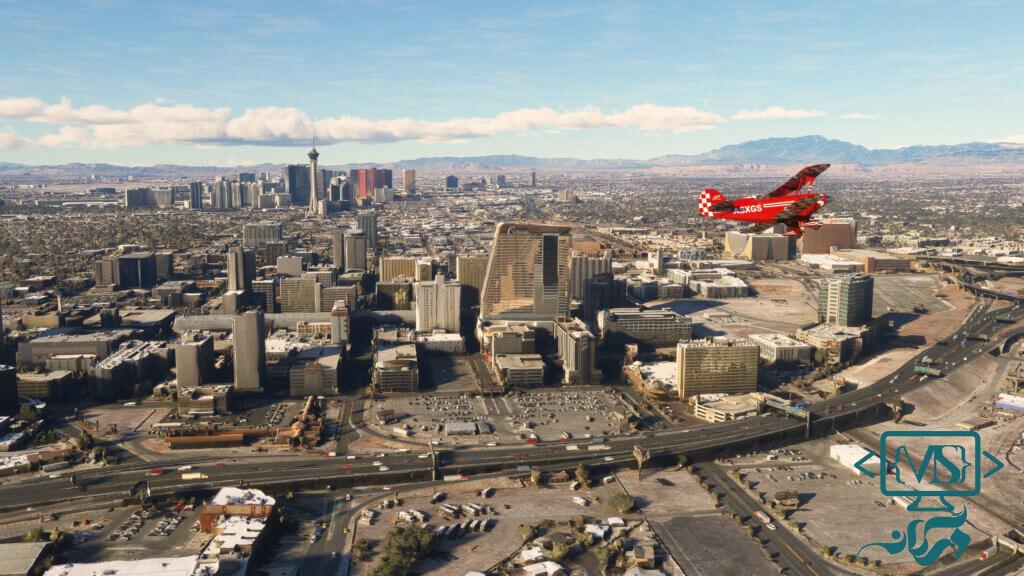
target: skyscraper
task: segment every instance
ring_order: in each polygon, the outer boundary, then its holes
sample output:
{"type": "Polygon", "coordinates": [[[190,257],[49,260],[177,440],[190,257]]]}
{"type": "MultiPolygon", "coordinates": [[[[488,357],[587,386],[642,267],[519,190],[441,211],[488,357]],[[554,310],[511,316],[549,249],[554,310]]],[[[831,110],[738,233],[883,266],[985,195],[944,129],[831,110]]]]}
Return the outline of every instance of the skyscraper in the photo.
{"type": "Polygon", "coordinates": [[[537,186],[537,182],[536,171],[531,171],[531,184],[532,188],[537,186]]]}
{"type": "Polygon", "coordinates": [[[403,187],[406,193],[414,193],[416,190],[416,171],[413,169],[405,169],[403,172],[403,187]]]}
{"type": "Polygon", "coordinates": [[[569,263],[571,252],[571,228],[567,226],[526,223],[501,223],[497,226],[481,298],[481,319],[486,320],[551,320],[568,315],[569,295],[569,263]]]}
{"type": "Polygon", "coordinates": [[[873,279],[870,275],[854,274],[824,280],[820,283],[818,298],[818,316],[819,322],[843,326],[860,326],[869,322],[872,317],[873,295],[873,279]]]}
{"type": "Polygon", "coordinates": [[[256,274],[256,253],[252,250],[246,250],[239,246],[233,246],[228,253],[228,291],[242,291],[246,293],[251,293],[252,289],[252,283],[256,274]]]}
{"type": "Polygon", "coordinates": [[[833,248],[840,249],[850,249],[856,247],[857,229],[856,221],[852,218],[826,218],[821,220],[821,226],[817,228],[810,228],[806,229],[803,236],[797,240],[797,250],[803,254],[829,254],[833,248]]]}
{"type": "Polygon", "coordinates": [[[332,233],[332,263],[336,269],[344,271],[345,267],[344,254],[344,231],[339,230],[332,233]]]}
{"type": "Polygon", "coordinates": [[[261,223],[248,223],[243,226],[243,238],[242,245],[246,248],[261,248],[268,242],[276,242],[282,240],[282,225],[278,223],[259,222],[261,223]]]}
{"type": "Polygon", "coordinates": [[[570,297],[574,299],[581,299],[587,282],[600,275],[611,274],[612,270],[610,255],[599,257],[590,257],[578,251],[572,251],[570,270],[571,277],[570,284],[570,297]]]}
{"type": "Polygon", "coordinates": [[[369,246],[376,250],[378,243],[377,213],[371,210],[359,212],[356,217],[357,223],[357,227],[364,232],[369,246]]]}
{"type": "Polygon", "coordinates": [[[474,306],[480,304],[480,294],[484,284],[489,258],[487,254],[470,254],[458,256],[456,262],[456,277],[462,287],[462,305],[467,306],[474,306]]]}
{"type": "Polygon", "coordinates": [[[367,239],[364,231],[360,229],[352,230],[345,234],[344,243],[344,258],[346,269],[356,269],[367,270],[367,239]]]}
{"type": "Polygon", "coordinates": [[[564,383],[572,385],[584,385],[589,384],[600,377],[595,371],[595,360],[596,344],[594,336],[580,319],[574,319],[570,321],[556,321],[555,326],[555,336],[564,371],[564,383]]]}
{"type": "Polygon", "coordinates": [[[282,313],[309,312],[320,312],[320,294],[321,286],[314,277],[303,277],[301,278],[281,278],[280,283],[280,307],[282,313]]]}
{"type": "Polygon", "coordinates": [[[310,174],[309,211],[311,214],[318,215],[322,214],[321,207],[320,190],[317,183],[320,178],[317,168],[317,164],[319,153],[314,146],[308,153],[308,157],[310,161],[310,174]]]}
{"type": "Polygon", "coordinates": [[[308,204],[310,200],[308,196],[310,189],[310,170],[308,165],[288,165],[285,169],[284,177],[286,190],[291,197],[292,204],[299,206],[308,204]]]}
{"type": "Polygon", "coordinates": [[[447,282],[442,275],[437,275],[434,280],[423,281],[414,283],[414,290],[416,305],[416,331],[427,332],[438,329],[453,333],[458,333],[460,328],[460,305],[461,287],[457,281],[447,282]]]}
{"type": "Polygon", "coordinates": [[[266,369],[265,336],[264,314],[260,311],[249,311],[233,317],[233,342],[234,378],[235,390],[242,392],[261,392],[264,388],[266,369]]]}
{"type": "Polygon", "coordinates": [[[368,197],[372,198],[375,190],[378,188],[392,188],[392,172],[390,169],[368,168],[350,169],[349,179],[352,183],[354,192],[358,201],[368,197]]]}
{"type": "Polygon", "coordinates": [[[445,188],[449,190],[454,190],[458,189],[459,184],[459,180],[455,175],[450,175],[445,178],[445,188]]]}
{"type": "Polygon", "coordinates": [[[203,202],[203,183],[197,181],[195,182],[191,182],[189,186],[189,208],[192,210],[202,210],[203,202]]]}

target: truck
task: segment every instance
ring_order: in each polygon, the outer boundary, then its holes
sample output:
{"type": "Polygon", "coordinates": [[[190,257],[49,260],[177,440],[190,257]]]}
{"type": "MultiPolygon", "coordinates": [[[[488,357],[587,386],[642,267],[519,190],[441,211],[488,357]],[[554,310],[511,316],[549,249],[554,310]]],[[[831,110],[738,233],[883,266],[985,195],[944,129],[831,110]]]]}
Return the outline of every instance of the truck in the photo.
{"type": "Polygon", "coordinates": [[[181,478],[184,480],[196,480],[205,479],[209,476],[200,472],[186,472],[181,474],[181,478]]]}
{"type": "Polygon", "coordinates": [[[918,364],[914,366],[914,373],[926,376],[941,377],[944,375],[944,372],[940,369],[930,366],[922,364],[918,364]]]}
{"type": "Polygon", "coordinates": [[[755,515],[761,522],[767,524],[771,523],[771,519],[765,512],[761,511],[756,511],[755,515]]]}
{"type": "Polygon", "coordinates": [[[988,342],[990,339],[989,335],[981,333],[973,333],[966,335],[966,339],[978,341],[988,342]]]}

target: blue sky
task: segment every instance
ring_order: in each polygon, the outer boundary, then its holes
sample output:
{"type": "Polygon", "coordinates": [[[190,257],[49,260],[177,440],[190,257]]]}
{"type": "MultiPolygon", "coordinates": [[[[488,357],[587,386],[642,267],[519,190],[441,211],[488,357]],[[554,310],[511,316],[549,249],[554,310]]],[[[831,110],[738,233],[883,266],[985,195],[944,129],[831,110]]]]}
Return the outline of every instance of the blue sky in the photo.
{"type": "Polygon", "coordinates": [[[299,160],[314,135],[327,164],[445,155],[519,154],[549,156],[642,158],[701,152],[723,145],[764,137],[818,134],[875,147],[1024,139],[1024,2],[818,2],[417,2],[402,0],[363,0],[320,2],[26,2],[0,0],[0,30],[4,56],[0,65],[0,161],[33,163],[81,162],[223,164],[299,160]]]}

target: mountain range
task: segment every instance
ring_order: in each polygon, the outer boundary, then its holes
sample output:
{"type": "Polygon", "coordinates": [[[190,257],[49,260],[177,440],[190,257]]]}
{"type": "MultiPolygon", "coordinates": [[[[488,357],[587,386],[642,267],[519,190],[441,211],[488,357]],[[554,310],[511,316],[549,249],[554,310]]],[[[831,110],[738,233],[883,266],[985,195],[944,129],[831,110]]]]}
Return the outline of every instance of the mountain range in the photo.
{"type": "MultiPolygon", "coordinates": [[[[1008,169],[1013,172],[1024,170],[1024,144],[976,142],[952,145],[914,146],[892,149],[871,149],[844,141],[814,135],[798,137],[761,139],[722,147],[704,153],[691,155],[668,155],[646,160],[612,159],[545,158],[516,155],[498,155],[467,157],[426,157],[389,163],[324,166],[328,168],[341,169],[364,166],[474,172],[510,169],[553,171],[591,171],[614,170],[688,172],[701,173],[724,172],[736,175],[774,172],[782,167],[823,162],[846,166],[846,173],[873,172],[895,165],[916,172],[1008,169]]],[[[178,177],[202,177],[241,171],[254,172],[279,172],[284,164],[264,164],[236,167],[161,165],[132,167],[109,164],[70,164],[47,166],[34,166],[0,162],[0,177],[40,177],[48,175],[121,177],[132,176],[138,179],[178,177]]]]}

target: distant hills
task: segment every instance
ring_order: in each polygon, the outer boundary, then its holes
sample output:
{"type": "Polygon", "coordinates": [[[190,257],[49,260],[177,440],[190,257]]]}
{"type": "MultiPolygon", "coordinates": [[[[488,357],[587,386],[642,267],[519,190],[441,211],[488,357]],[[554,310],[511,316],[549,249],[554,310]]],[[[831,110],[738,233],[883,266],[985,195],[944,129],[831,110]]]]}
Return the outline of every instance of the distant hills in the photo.
{"type": "MultiPolygon", "coordinates": [[[[516,155],[498,155],[467,157],[426,157],[390,163],[326,166],[335,169],[377,165],[398,169],[411,168],[425,170],[476,172],[534,169],[544,171],[607,171],[611,170],[656,171],[703,174],[722,173],[734,175],[775,173],[785,167],[804,164],[825,162],[844,166],[835,172],[852,174],[878,172],[892,166],[916,173],[1008,170],[1015,173],[1024,170],[1024,144],[974,142],[954,145],[915,146],[893,149],[873,149],[843,141],[814,135],[801,137],[760,139],[723,147],[700,154],[688,155],[667,155],[647,160],[609,159],[545,158],[516,155]]],[[[232,167],[163,165],[131,167],[108,164],[86,164],[78,163],[50,166],[33,166],[0,162],[0,176],[10,177],[83,176],[123,177],[130,176],[143,180],[179,177],[206,177],[240,171],[257,172],[263,171],[280,172],[284,164],[266,164],[232,167]]]]}

